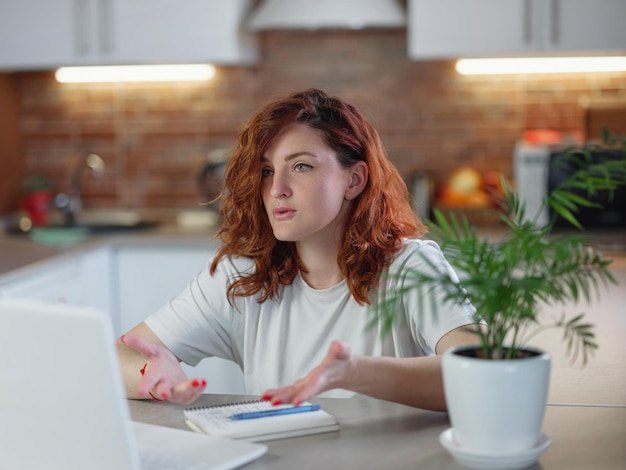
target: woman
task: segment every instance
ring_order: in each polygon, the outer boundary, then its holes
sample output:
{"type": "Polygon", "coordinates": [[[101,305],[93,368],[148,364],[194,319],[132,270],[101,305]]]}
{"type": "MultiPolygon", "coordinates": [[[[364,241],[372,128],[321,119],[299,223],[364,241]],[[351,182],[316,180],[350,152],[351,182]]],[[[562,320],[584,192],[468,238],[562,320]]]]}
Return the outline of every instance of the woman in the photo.
{"type": "Polygon", "coordinates": [[[121,338],[118,345],[128,396],[134,398],[149,396],[186,405],[196,399],[206,387],[206,379],[187,379],[178,361],[194,364],[206,356],[218,356],[238,362],[244,372],[247,394],[258,394],[274,403],[299,403],[324,392],[326,396],[349,396],[357,393],[433,410],[445,410],[439,355],[450,346],[477,340],[462,327],[472,324],[472,308],[464,305],[443,309],[438,318],[419,310],[420,303],[415,292],[404,293],[398,319],[389,334],[382,335],[382,324],[370,324],[377,299],[396,291],[402,271],[410,268],[428,269],[429,261],[450,269],[436,244],[418,239],[425,230],[410,205],[405,184],[386,156],[377,132],[354,107],[315,88],[270,103],[250,119],[242,133],[226,170],[222,212],[225,220],[218,234],[222,246],[208,268],[199,274],[179,296],[121,338]]]}

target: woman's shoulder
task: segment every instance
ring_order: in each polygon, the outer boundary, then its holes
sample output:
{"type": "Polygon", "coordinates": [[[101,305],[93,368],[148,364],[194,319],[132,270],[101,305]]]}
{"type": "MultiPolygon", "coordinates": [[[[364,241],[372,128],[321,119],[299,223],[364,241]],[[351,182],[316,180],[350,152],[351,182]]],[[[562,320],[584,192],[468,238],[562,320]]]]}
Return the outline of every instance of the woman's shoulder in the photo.
{"type": "Polygon", "coordinates": [[[402,240],[402,244],[400,248],[397,252],[394,258],[394,262],[409,258],[418,256],[421,257],[438,257],[443,255],[440,247],[435,241],[427,239],[410,239],[406,238],[402,240]]]}
{"type": "Polygon", "coordinates": [[[408,267],[413,268],[417,268],[432,265],[439,265],[446,262],[442,251],[436,241],[425,239],[403,239],[402,245],[395,255],[389,269],[396,272],[408,267]]]}

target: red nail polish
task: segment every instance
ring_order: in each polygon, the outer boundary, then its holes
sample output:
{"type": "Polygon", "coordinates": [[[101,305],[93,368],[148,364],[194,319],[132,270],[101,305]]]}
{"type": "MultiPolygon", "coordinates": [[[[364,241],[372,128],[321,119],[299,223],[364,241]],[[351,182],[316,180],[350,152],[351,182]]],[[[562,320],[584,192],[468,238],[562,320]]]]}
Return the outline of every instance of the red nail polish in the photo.
{"type": "Polygon", "coordinates": [[[268,394],[264,394],[259,398],[263,401],[269,401],[271,398],[272,397],[268,394]]]}
{"type": "Polygon", "coordinates": [[[272,403],[272,405],[277,406],[282,404],[283,402],[280,400],[274,400],[272,403]]]}
{"type": "Polygon", "coordinates": [[[201,384],[203,385],[201,386],[206,386],[207,384],[207,383],[206,379],[202,379],[201,384]]]}
{"type": "Polygon", "coordinates": [[[194,379],[192,382],[192,386],[195,387],[199,387],[201,383],[198,379],[194,379]]]}

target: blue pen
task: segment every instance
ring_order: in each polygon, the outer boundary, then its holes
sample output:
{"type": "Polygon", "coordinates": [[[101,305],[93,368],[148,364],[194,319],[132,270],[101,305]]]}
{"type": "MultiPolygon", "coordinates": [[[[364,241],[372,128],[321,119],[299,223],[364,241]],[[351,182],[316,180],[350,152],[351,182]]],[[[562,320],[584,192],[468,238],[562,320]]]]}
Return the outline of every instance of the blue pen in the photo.
{"type": "Polygon", "coordinates": [[[266,417],[276,416],[299,413],[316,411],[320,409],[320,405],[314,404],[312,405],[306,405],[283,408],[273,409],[235,414],[229,417],[230,420],[239,420],[254,419],[266,417]]]}

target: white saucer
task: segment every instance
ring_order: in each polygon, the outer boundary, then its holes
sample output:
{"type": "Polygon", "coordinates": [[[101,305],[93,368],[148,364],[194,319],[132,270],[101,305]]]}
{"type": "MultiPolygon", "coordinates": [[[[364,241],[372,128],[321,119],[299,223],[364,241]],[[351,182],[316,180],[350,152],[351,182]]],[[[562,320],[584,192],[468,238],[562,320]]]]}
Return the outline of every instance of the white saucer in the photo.
{"type": "Polygon", "coordinates": [[[542,432],[535,446],[528,450],[511,454],[487,454],[474,451],[460,446],[455,437],[451,427],[440,434],[439,439],[441,444],[458,462],[467,467],[486,470],[491,469],[519,469],[528,467],[534,464],[548,447],[551,445],[551,438],[542,432]]]}

